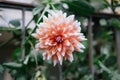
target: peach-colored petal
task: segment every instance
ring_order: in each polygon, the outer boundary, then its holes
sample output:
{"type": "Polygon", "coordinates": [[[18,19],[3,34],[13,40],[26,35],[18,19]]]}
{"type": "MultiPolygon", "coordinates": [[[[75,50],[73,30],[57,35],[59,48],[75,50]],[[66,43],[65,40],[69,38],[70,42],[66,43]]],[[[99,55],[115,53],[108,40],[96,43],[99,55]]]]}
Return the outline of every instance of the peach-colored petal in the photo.
{"type": "Polygon", "coordinates": [[[44,50],[43,57],[44,61],[45,59],[49,60],[52,59],[53,61],[54,66],[58,63],[62,64],[63,59],[68,59],[71,63],[74,59],[73,58],[73,53],[74,49],[76,51],[83,52],[84,46],[81,42],[82,41],[86,40],[85,36],[81,32],[80,22],[76,20],[74,20],[74,15],[71,15],[67,17],[67,14],[62,12],[63,11],[56,11],[58,10],[52,11],[54,10],[49,10],[48,13],[49,13],[48,16],[49,17],[43,16],[43,22],[39,24],[38,25],[38,29],[36,29],[36,33],[34,33],[31,35],[40,41],[36,44],[36,48],[40,50],[44,50]]]}
{"type": "Polygon", "coordinates": [[[53,60],[54,66],[57,64],[58,60],[57,55],[54,55],[52,56],[53,60]]]}

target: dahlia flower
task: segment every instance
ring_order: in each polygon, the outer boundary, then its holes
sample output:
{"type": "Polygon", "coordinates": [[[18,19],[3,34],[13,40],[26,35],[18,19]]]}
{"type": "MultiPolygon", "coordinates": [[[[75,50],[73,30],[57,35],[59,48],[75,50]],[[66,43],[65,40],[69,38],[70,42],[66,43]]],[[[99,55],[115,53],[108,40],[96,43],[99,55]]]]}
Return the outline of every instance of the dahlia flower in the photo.
{"type": "Polygon", "coordinates": [[[63,58],[64,59],[66,59],[70,61],[71,63],[73,60],[73,51],[83,52],[83,50],[81,49],[85,48],[83,44],[80,42],[86,40],[85,36],[81,32],[80,22],[79,22],[76,20],[74,20],[74,15],[71,15],[67,17],[66,14],[61,11],[53,10],[49,11],[48,12],[48,17],[44,16],[43,17],[43,22],[39,24],[37,30],[36,28],[36,32],[32,34],[32,36],[39,40],[37,44],[36,43],[36,48],[40,50],[41,50],[45,51],[43,53],[43,57],[44,61],[46,58],[47,60],[52,59],[55,66],[58,62],[59,63],[62,65],[63,58]]]}

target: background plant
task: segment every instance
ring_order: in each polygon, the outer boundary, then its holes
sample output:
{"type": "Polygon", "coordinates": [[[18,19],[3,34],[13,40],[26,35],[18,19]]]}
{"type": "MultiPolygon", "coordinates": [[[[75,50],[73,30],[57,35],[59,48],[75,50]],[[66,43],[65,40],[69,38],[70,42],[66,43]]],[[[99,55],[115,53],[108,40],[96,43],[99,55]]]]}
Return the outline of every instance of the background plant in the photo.
{"type": "MultiPolygon", "coordinates": [[[[108,80],[118,80],[120,79],[120,75],[118,74],[117,65],[116,51],[115,42],[115,31],[116,29],[120,29],[120,23],[119,18],[116,18],[112,17],[108,19],[103,17],[103,18],[96,19],[98,18],[93,19],[94,24],[93,27],[93,34],[94,60],[95,76],[95,80],[101,80],[99,79],[108,80]]],[[[25,29],[26,33],[26,37],[23,45],[25,49],[25,56],[23,60],[21,57],[22,50],[20,46],[16,48],[13,54],[13,61],[11,62],[4,63],[0,65],[0,74],[6,68],[8,68],[10,73],[14,80],[46,80],[44,79],[53,80],[57,80],[56,77],[51,74],[52,70],[56,68],[57,67],[52,67],[52,62],[50,61],[43,61],[42,58],[41,52],[35,50],[34,46],[35,46],[36,41],[31,35],[35,30],[37,26],[37,25],[32,29],[28,28],[29,24],[28,24],[25,29]]],[[[51,8],[49,9],[54,9],[63,10],[63,11],[68,13],[69,14],[75,14],[77,19],[81,22],[82,31],[87,37],[87,31],[89,16],[93,14],[94,13],[98,13],[107,8],[110,8],[113,14],[119,14],[119,10],[115,10],[119,7],[120,4],[118,0],[111,0],[111,2],[104,0],[64,0],[60,1],[52,0],[43,0],[42,3],[38,4],[33,10],[33,14],[34,16],[32,20],[37,24],[41,22],[42,21],[42,17],[43,15],[47,15],[46,9],[51,8]]],[[[86,47],[84,53],[82,53],[74,52],[74,59],[73,63],[69,63],[68,61],[64,61],[62,68],[62,75],[64,80],[92,80],[92,77],[90,73],[88,55],[88,41],[87,41],[83,43],[86,47]]],[[[20,20],[13,20],[8,23],[10,26],[14,26],[14,28],[10,28],[0,27],[1,32],[2,31],[6,31],[10,32],[14,35],[12,39],[15,39],[21,42],[21,31],[20,24],[20,20]]],[[[11,39],[9,40],[4,42],[0,44],[0,48],[1,47],[8,43],[11,39]]],[[[0,18],[4,19],[1,15],[0,18]]]]}

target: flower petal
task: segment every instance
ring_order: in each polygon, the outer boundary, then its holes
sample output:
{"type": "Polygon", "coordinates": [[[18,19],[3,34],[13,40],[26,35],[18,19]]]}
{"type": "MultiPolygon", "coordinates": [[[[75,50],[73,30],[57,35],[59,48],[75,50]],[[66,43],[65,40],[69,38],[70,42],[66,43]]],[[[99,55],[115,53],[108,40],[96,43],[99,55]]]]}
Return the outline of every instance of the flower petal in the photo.
{"type": "Polygon", "coordinates": [[[67,40],[65,40],[64,43],[66,46],[70,46],[72,44],[67,40]]]}
{"type": "Polygon", "coordinates": [[[53,62],[54,66],[57,64],[58,60],[57,56],[55,55],[53,55],[53,62]]]}
{"type": "Polygon", "coordinates": [[[71,15],[67,17],[67,14],[62,12],[63,11],[53,10],[48,10],[48,17],[44,16],[43,17],[43,22],[37,25],[39,27],[35,30],[37,31],[33,34],[31,35],[34,37],[37,39],[38,39],[38,43],[36,44],[36,48],[40,50],[43,50],[44,51],[43,56],[44,61],[45,59],[50,60],[52,58],[54,66],[58,63],[60,63],[61,66],[62,64],[63,59],[68,59],[71,63],[73,60],[73,53],[74,49],[76,51],[82,52],[85,47],[84,46],[81,42],[82,41],[86,40],[85,36],[81,32],[81,26],[80,28],[81,23],[77,20],[74,20],[74,15],[71,15]]]}
{"type": "Polygon", "coordinates": [[[62,66],[62,61],[63,61],[62,57],[59,52],[57,53],[58,59],[59,61],[62,66]]]}

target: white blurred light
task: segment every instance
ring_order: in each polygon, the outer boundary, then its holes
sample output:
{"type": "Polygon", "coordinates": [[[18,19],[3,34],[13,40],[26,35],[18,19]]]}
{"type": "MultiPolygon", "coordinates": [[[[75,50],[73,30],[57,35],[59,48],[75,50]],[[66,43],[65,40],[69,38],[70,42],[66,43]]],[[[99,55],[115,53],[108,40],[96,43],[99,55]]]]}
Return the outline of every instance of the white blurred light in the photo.
{"type": "Polygon", "coordinates": [[[66,9],[70,8],[68,6],[68,5],[64,3],[62,6],[66,9]]]}

